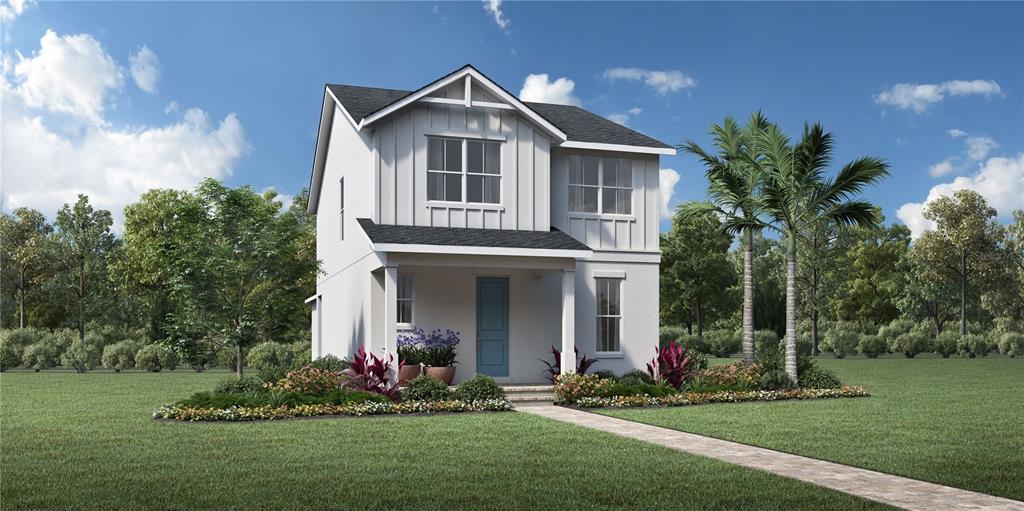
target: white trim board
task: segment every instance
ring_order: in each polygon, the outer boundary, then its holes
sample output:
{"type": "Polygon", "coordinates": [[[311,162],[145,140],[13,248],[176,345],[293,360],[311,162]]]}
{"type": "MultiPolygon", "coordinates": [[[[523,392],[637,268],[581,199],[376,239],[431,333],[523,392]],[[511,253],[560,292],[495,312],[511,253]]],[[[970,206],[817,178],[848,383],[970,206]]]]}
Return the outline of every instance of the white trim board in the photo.
{"type": "Polygon", "coordinates": [[[565,141],[555,147],[574,149],[583,149],[647,154],[670,155],[676,155],[677,151],[673,148],[668,148],[628,145],[587,142],[573,141],[565,141]]]}
{"type": "Polygon", "coordinates": [[[576,259],[589,257],[594,253],[589,250],[545,249],[493,247],[442,245],[378,243],[373,245],[373,250],[380,252],[470,255],[511,256],[570,258],[576,259]]]}

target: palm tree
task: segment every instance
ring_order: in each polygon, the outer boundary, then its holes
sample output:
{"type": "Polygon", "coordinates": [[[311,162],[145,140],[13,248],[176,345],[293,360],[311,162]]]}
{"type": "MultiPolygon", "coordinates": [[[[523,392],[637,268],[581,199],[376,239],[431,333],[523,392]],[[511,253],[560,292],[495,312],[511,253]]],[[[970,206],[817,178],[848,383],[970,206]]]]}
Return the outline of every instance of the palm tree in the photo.
{"type": "Polygon", "coordinates": [[[869,201],[853,198],[867,186],[876,182],[888,175],[888,164],[881,159],[873,157],[861,157],[846,164],[834,178],[826,178],[825,173],[832,160],[833,136],[825,132],[819,122],[809,127],[805,124],[803,136],[796,145],[791,145],[787,136],[774,124],[759,134],[756,145],[763,158],[759,164],[764,176],[762,191],[764,205],[774,220],[774,228],[784,236],[787,244],[786,320],[785,359],[786,373],[793,381],[797,381],[796,354],[796,281],[797,245],[803,231],[813,225],[832,224],[839,226],[875,227],[880,221],[877,209],[869,201]]]}
{"type": "Polygon", "coordinates": [[[745,128],[740,128],[732,118],[726,117],[722,125],[712,125],[713,144],[718,150],[718,155],[709,154],[691,139],[677,147],[698,157],[705,166],[705,175],[709,183],[709,201],[681,203],[678,207],[675,215],[681,219],[695,218],[712,211],[722,219],[722,229],[731,236],[741,235],[744,260],[742,325],[743,334],[742,347],[743,360],[751,363],[754,359],[754,330],[753,236],[768,225],[763,219],[764,211],[759,196],[759,190],[762,180],[758,163],[762,157],[755,151],[755,143],[760,133],[768,127],[768,120],[759,112],[754,112],[745,128]]]}

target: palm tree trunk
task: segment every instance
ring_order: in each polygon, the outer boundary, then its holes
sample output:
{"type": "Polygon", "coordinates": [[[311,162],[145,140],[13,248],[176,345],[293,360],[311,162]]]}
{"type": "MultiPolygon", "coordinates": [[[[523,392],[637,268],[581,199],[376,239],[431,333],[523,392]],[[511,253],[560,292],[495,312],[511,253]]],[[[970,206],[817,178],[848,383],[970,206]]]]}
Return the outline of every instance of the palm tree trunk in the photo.
{"type": "Polygon", "coordinates": [[[966,249],[961,249],[960,266],[961,288],[960,292],[961,304],[961,309],[960,313],[961,317],[961,336],[967,335],[967,330],[966,326],[967,320],[967,286],[966,263],[966,249]]]}
{"type": "Polygon", "coordinates": [[[787,259],[786,304],[786,328],[785,351],[785,369],[788,376],[793,382],[797,382],[796,349],[797,334],[796,279],[796,242],[795,233],[790,233],[788,242],[787,259]]]}
{"type": "Polygon", "coordinates": [[[753,268],[753,236],[751,230],[746,230],[743,246],[744,256],[743,299],[742,322],[743,331],[742,348],[743,360],[746,362],[754,362],[754,331],[753,308],[754,297],[753,268]]]}

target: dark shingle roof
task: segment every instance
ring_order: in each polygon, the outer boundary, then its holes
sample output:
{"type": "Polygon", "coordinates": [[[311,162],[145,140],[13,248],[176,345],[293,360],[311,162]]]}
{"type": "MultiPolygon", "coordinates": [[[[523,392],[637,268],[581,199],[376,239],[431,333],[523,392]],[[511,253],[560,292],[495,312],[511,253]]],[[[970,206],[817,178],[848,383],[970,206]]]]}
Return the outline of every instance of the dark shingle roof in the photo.
{"type": "MultiPolygon", "coordinates": [[[[671,148],[671,146],[578,107],[545,103],[523,102],[529,107],[564,132],[570,141],[627,145],[662,148],[671,148]]],[[[328,84],[327,86],[356,123],[373,113],[409,95],[410,91],[343,85],[328,84]]]]}
{"type": "Polygon", "coordinates": [[[515,248],[561,250],[591,250],[586,245],[559,230],[553,228],[549,231],[539,231],[438,227],[377,224],[366,218],[360,218],[356,220],[373,243],[486,247],[495,248],[515,248]]]}

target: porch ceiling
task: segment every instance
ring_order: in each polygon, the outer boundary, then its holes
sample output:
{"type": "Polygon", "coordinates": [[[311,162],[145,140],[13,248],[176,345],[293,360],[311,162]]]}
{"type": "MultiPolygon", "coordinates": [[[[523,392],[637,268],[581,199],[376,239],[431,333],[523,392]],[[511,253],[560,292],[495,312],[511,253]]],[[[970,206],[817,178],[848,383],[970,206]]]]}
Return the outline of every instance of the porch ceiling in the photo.
{"type": "Polygon", "coordinates": [[[359,218],[357,221],[376,251],[489,255],[508,255],[587,258],[593,254],[589,247],[561,231],[553,228],[549,231],[538,231],[468,228],[459,228],[377,224],[366,218],[359,218]]]}

